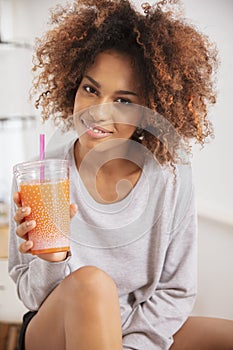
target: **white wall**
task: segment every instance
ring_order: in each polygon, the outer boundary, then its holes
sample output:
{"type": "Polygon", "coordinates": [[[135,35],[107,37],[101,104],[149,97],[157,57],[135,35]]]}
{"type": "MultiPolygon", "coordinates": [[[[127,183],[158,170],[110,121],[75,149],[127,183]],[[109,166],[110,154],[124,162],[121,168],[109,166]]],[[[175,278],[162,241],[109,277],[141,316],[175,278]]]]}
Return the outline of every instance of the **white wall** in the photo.
{"type": "Polygon", "coordinates": [[[198,291],[196,303],[193,311],[193,315],[199,315],[213,317],[220,317],[233,319],[233,256],[232,252],[233,242],[233,236],[232,227],[221,223],[212,221],[199,216],[198,268],[198,291]]]}
{"type": "Polygon", "coordinates": [[[217,87],[218,93],[217,105],[211,112],[211,117],[215,130],[215,140],[210,143],[201,151],[196,149],[194,153],[193,165],[196,178],[199,212],[204,215],[226,221],[233,224],[233,159],[231,155],[233,148],[233,139],[232,135],[233,125],[232,99],[233,63],[232,59],[233,55],[233,20],[233,4],[232,0],[224,0],[220,1],[216,0],[185,0],[188,17],[193,18],[197,26],[209,36],[218,46],[220,62],[217,87]]]}
{"type": "MultiPolygon", "coordinates": [[[[198,28],[210,36],[211,40],[215,41],[218,47],[221,61],[218,77],[218,102],[211,112],[211,116],[215,129],[216,138],[202,150],[196,147],[194,151],[193,164],[196,186],[198,211],[200,216],[199,231],[199,295],[194,313],[233,318],[232,300],[233,290],[232,280],[233,272],[233,258],[231,252],[233,241],[233,187],[232,183],[233,173],[233,164],[231,154],[233,150],[233,139],[231,135],[233,128],[232,102],[233,60],[233,23],[232,19],[233,11],[233,0],[183,0],[184,8],[187,15],[198,28]],[[230,224],[225,226],[224,222],[230,224]]],[[[13,33],[15,38],[32,41],[35,36],[40,34],[46,29],[48,16],[48,9],[58,3],[66,3],[66,0],[32,0],[3,0],[10,1],[14,4],[14,24],[13,33]]],[[[22,100],[26,101],[27,86],[29,78],[30,63],[18,56],[18,64],[26,71],[25,78],[21,80],[22,86],[22,100]]],[[[11,86],[17,73],[5,75],[2,70],[0,85],[11,86]]],[[[18,97],[17,93],[12,96],[9,92],[5,97],[3,88],[1,92],[0,108],[3,100],[9,100],[12,108],[18,97]]],[[[50,129],[40,125],[35,136],[42,130],[50,133],[50,129]]],[[[4,62],[0,53],[0,69],[4,62]]],[[[142,1],[134,0],[136,4],[142,1]]]]}

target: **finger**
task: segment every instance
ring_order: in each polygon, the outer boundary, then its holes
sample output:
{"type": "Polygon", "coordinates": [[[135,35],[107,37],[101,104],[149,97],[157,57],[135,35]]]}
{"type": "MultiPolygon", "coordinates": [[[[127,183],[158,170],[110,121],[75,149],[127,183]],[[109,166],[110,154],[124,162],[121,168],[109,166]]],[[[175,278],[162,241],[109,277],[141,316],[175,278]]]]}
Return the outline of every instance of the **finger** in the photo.
{"type": "Polygon", "coordinates": [[[13,199],[15,203],[17,206],[17,207],[21,207],[22,206],[21,202],[20,193],[18,192],[14,192],[13,199]]]}
{"type": "Polygon", "coordinates": [[[77,204],[71,204],[70,207],[70,218],[73,218],[77,212],[78,209],[77,204]]]}
{"type": "Polygon", "coordinates": [[[30,207],[21,207],[17,209],[15,214],[14,219],[17,224],[21,224],[22,222],[25,218],[26,217],[31,213],[31,211],[30,207]]]}
{"type": "Polygon", "coordinates": [[[26,236],[28,232],[32,230],[32,229],[36,227],[36,222],[33,220],[29,221],[26,221],[19,225],[16,230],[16,234],[21,238],[25,238],[24,239],[28,236],[26,236]]]}
{"type": "Polygon", "coordinates": [[[19,251],[24,254],[26,253],[30,253],[30,251],[33,246],[33,242],[29,240],[28,241],[21,243],[19,247],[19,251]]]}

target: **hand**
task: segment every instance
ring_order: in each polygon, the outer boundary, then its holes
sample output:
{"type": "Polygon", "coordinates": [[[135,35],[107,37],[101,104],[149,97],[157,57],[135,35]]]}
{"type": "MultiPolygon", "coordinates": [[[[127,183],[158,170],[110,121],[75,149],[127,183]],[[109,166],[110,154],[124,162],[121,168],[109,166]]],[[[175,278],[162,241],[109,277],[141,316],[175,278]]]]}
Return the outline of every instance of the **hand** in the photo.
{"type": "MultiPolygon", "coordinates": [[[[29,253],[33,246],[33,242],[28,239],[28,232],[37,226],[35,220],[27,221],[24,219],[29,215],[31,211],[30,207],[22,207],[22,205],[19,192],[15,192],[13,198],[15,203],[18,208],[14,217],[14,219],[18,226],[16,230],[16,234],[21,238],[25,240],[25,242],[21,243],[19,247],[19,251],[24,254],[29,253]]],[[[52,262],[56,262],[61,261],[66,259],[67,252],[60,252],[56,253],[52,253],[40,254],[37,256],[45,260],[52,262]]],[[[70,219],[76,214],[77,210],[77,204],[71,204],[70,207],[70,219]]]]}

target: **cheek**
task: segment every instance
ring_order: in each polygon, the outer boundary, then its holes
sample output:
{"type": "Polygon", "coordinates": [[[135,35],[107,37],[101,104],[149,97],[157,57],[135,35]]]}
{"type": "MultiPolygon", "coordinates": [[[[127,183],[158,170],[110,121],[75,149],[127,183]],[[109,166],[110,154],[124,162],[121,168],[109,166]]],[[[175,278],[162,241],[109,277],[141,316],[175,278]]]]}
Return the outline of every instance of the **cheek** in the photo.
{"type": "Polygon", "coordinates": [[[131,137],[134,132],[135,132],[136,128],[134,125],[124,124],[118,124],[117,129],[118,127],[118,131],[120,135],[120,136],[128,138],[131,137]]]}
{"type": "Polygon", "coordinates": [[[73,123],[76,131],[80,134],[81,123],[80,122],[80,117],[79,112],[82,108],[80,101],[79,95],[79,91],[78,89],[75,98],[73,112],[73,123]]]}
{"type": "Polygon", "coordinates": [[[87,97],[84,92],[83,92],[81,88],[79,90],[78,88],[75,98],[73,112],[75,113],[81,111],[81,110],[85,110],[91,107],[95,104],[95,98],[90,98],[89,96],[87,97]]]}
{"type": "Polygon", "coordinates": [[[143,113],[144,107],[133,103],[129,105],[120,104],[116,104],[116,106],[114,109],[114,115],[113,113],[114,118],[113,118],[116,123],[118,122],[123,124],[127,122],[128,127],[133,127],[135,128],[139,126],[143,116],[143,113]]]}
{"type": "Polygon", "coordinates": [[[79,88],[76,93],[74,103],[74,107],[73,109],[74,113],[78,111],[80,108],[80,93],[79,88]]]}

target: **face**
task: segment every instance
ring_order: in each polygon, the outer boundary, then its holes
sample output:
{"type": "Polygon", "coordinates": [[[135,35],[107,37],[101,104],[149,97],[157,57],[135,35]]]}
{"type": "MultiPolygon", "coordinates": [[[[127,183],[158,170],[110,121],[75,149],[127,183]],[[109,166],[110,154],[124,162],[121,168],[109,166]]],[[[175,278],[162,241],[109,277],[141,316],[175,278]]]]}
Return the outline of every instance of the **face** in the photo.
{"type": "Polygon", "coordinates": [[[76,94],[74,108],[74,124],[79,136],[79,147],[85,148],[87,151],[98,145],[103,145],[97,149],[107,149],[111,143],[106,141],[130,139],[140,121],[142,110],[138,105],[143,105],[144,101],[141,93],[142,89],[142,85],[140,82],[139,75],[133,66],[131,57],[112,51],[107,51],[97,55],[93,65],[86,71],[81,82],[76,94]]]}

